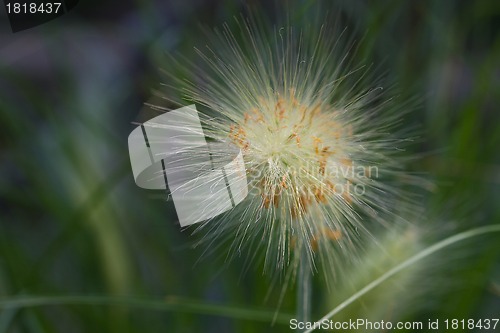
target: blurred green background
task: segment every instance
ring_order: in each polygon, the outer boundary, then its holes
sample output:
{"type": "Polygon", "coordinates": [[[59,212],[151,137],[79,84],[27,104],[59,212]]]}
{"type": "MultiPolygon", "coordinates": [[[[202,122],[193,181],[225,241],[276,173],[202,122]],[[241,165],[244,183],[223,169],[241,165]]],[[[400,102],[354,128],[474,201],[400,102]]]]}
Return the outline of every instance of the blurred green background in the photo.
{"type": "MultiPolygon", "coordinates": [[[[295,290],[286,290],[276,324],[270,324],[279,302],[281,281],[263,274],[260,266],[245,270],[244,256],[227,264],[209,259],[199,261],[204,249],[191,249],[190,230],[180,231],[171,202],[165,202],[165,194],[145,191],[135,186],[128,157],[127,138],[143,104],[165,79],[157,68],[166,61],[164,52],[177,52],[189,58],[195,45],[204,45],[202,30],[218,26],[245,10],[244,1],[158,1],[81,1],[71,12],[44,25],[13,34],[2,9],[0,23],[0,332],[288,332],[287,320],[295,313],[295,290]]],[[[385,251],[369,251],[329,290],[320,276],[314,278],[313,319],[319,318],[362,286],[407,257],[448,235],[477,226],[500,223],[500,1],[346,1],[325,2],[363,39],[361,53],[382,69],[404,99],[418,99],[418,106],[405,117],[403,127],[417,127],[420,136],[407,155],[420,157],[407,166],[410,171],[421,173],[433,184],[421,199],[425,213],[413,228],[377,235],[385,251]]],[[[491,234],[455,245],[391,279],[343,311],[338,319],[361,318],[426,322],[430,319],[500,318],[500,235],[491,234]]],[[[262,12],[272,17],[284,9],[279,1],[275,4],[262,3],[262,12]]]]}

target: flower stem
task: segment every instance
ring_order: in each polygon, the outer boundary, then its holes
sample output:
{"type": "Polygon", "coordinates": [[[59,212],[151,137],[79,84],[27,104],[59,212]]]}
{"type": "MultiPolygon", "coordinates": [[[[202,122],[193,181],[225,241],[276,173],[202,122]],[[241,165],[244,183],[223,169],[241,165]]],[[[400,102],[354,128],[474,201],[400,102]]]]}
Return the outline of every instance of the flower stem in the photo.
{"type": "Polygon", "coordinates": [[[305,248],[301,252],[301,256],[299,264],[297,287],[297,320],[303,322],[309,321],[311,317],[311,310],[312,288],[312,273],[311,268],[309,264],[309,258],[305,248]]]}

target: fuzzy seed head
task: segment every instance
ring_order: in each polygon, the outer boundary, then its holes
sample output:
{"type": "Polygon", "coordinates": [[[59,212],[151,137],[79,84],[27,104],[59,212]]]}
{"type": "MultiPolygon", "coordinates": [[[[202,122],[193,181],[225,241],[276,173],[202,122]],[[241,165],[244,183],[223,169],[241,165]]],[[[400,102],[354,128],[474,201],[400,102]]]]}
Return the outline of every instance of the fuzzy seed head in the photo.
{"type": "Polygon", "coordinates": [[[349,129],[341,126],[337,111],[319,101],[314,103],[300,101],[301,96],[296,96],[295,89],[291,88],[288,92],[277,92],[272,99],[259,98],[259,103],[249,110],[243,113],[243,118],[241,122],[230,127],[229,137],[233,143],[240,147],[248,161],[251,161],[249,176],[256,181],[254,185],[260,190],[262,201],[262,208],[275,210],[274,214],[281,220],[300,220],[311,211],[317,210],[332,200],[350,201],[349,193],[339,193],[335,192],[336,185],[344,186],[348,180],[330,176],[327,171],[327,166],[332,164],[348,169],[352,163],[344,147],[343,141],[349,136],[349,129]]]}
{"type": "MultiPolygon", "coordinates": [[[[287,27],[275,30],[244,20],[237,22],[236,29],[225,26],[222,32],[216,32],[205,50],[196,50],[204,64],[183,64],[197,76],[192,81],[180,80],[176,83],[184,98],[207,108],[206,115],[203,119],[205,134],[210,140],[232,143],[242,151],[250,193],[242,203],[221,218],[203,224],[197,229],[205,233],[201,243],[216,244],[229,243],[233,253],[240,253],[242,249],[263,250],[266,266],[281,269],[289,266],[297,268],[302,253],[307,253],[308,263],[314,268],[318,258],[324,267],[333,269],[340,257],[351,256],[356,243],[375,221],[383,223],[394,204],[393,198],[400,195],[396,188],[382,179],[401,175],[399,168],[401,164],[395,153],[401,139],[391,134],[392,126],[400,116],[391,105],[381,100],[380,90],[362,65],[353,65],[352,47],[340,31],[325,26],[304,28],[287,27]]],[[[225,150],[211,152],[215,159],[228,157],[225,150]]],[[[258,257],[252,255],[250,261],[258,257]]]]}

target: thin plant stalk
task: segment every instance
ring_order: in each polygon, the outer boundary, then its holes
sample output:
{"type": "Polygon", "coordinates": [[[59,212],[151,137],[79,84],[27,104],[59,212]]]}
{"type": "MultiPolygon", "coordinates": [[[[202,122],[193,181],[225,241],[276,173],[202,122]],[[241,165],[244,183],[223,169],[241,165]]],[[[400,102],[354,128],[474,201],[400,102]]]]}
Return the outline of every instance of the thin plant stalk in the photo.
{"type": "MultiPolygon", "coordinates": [[[[440,250],[456,243],[473,237],[495,232],[500,232],[500,224],[491,225],[475,228],[449,237],[431,246],[411,257],[405,261],[391,269],[381,276],[368,284],[343,302],[333,309],[320,319],[317,321],[319,322],[330,319],[356,300],[370,291],[391,277],[421,260],[431,255],[440,250]]],[[[314,327],[303,332],[308,333],[314,331],[314,327]]]]}
{"type": "Polygon", "coordinates": [[[303,322],[309,321],[311,317],[312,284],[312,273],[311,268],[309,262],[309,258],[307,254],[306,249],[301,250],[301,256],[299,264],[297,284],[297,320],[303,322]]]}

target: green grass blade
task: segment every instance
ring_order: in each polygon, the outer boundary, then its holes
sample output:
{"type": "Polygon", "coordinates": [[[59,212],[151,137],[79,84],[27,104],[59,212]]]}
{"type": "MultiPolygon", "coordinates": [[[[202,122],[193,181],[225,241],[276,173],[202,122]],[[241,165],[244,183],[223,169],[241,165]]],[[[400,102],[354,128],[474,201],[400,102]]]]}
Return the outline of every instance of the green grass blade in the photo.
{"type": "MultiPolygon", "coordinates": [[[[489,233],[500,232],[500,225],[490,225],[476,228],[463,232],[457,234],[447,238],[431,246],[420,252],[388,271],[378,278],[374,280],[361,289],[336,307],[320,319],[319,322],[327,320],[335,315],[359,298],[379,285],[389,278],[408,267],[425,258],[440,250],[458,242],[477,236],[489,233]]],[[[307,333],[312,332],[316,328],[312,328],[304,332],[307,333]]]]}
{"type": "MultiPolygon", "coordinates": [[[[0,299],[0,308],[6,309],[13,308],[21,308],[45,306],[72,305],[97,305],[110,306],[117,305],[135,308],[140,308],[159,311],[178,312],[201,314],[225,317],[245,320],[267,322],[272,323],[275,314],[275,310],[269,309],[255,309],[239,307],[231,305],[211,304],[193,300],[178,297],[170,296],[163,299],[153,299],[133,297],[93,296],[77,295],[72,295],[68,296],[26,296],[0,299]]],[[[276,323],[288,324],[293,315],[284,313],[276,315],[276,323]]]]}

